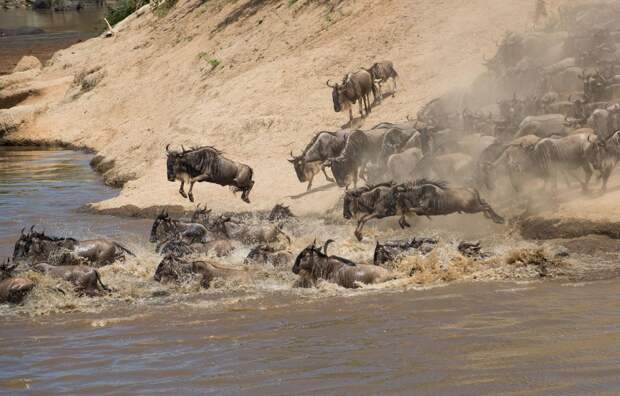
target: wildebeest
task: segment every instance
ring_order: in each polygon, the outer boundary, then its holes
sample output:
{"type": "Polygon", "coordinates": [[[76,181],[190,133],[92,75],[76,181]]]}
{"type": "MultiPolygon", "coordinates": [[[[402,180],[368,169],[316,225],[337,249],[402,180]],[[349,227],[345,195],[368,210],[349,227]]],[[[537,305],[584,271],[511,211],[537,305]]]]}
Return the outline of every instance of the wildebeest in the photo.
{"type": "Polygon", "coordinates": [[[359,241],[363,240],[362,231],[366,222],[375,218],[379,219],[396,215],[400,213],[394,192],[392,183],[385,183],[377,185],[366,186],[345,192],[343,206],[343,217],[346,219],[351,219],[355,216],[357,219],[357,225],[354,234],[359,241]]]}
{"type": "Polygon", "coordinates": [[[268,263],[273,265],[275,267],[282,267],[288,265],[292,258],[291,252],[284,250],[278,250],[270,245],[261,244],[252,248],[245,259],[244,263],[264,264],[268,263]]]}
{"type": "Polygon", "coordinates": [[[418,162],[424,157],[421,149],[413,147],[402,152],[391,155],[387,161],[387,168],[390,179],[391,180],[397,183],[405,182],[412,179],[418,162]]]}
{"type": "Polygon", "coordinates": [[[368,71],[362,69],[355,72],[347,73],[343,79],[342,83],[330,84],[329,79],[326,83],[328,87],[332,88],[332,99],[335,113],[347,108],[349,109],[350,124],[353,120],[352,105],[359,101],[359,110],[360,116],[368,115],[371,111],[370,93],[372,93],[376,100],[377,94],[374,82],[371,75],[368,71]]]}
{"type": "Polygon", "coordinates": [[[168,144],[166,148],[167,158],[167,177],[170,182],[181,180],[179,192],[182,196],[194,202],[192,190],[194,183],[206,181],[224,186],[231,186],[234,192],[242,191],[241,199],[249,204],[249,194],[254,185],[252,168],[247,165],[233,161],[223,156],[222,152],[211,146],[205,146],[179,151],[171,151],[168,144]],[[187,195],[184,189],[184,183],[190,183],[187,195]]]}
{"type": "Polygon", "coordinates": [[[124,260],[126,255],[136,256],[131,251],[117,242],[105,239],[82,240],[82,241],[67,237],[54,237],[33,231],[25,235],[22,231],[18,240],[16,243],[13,255],[14,259],[29,258],[36,262],[49,262],[55,265],[73,265],[87,263],[97,266],[101,266],[113,263],[118,260],[124,260]]]}
{"type": "Polygon", "coordinates": [[[397,84],[396,79],[398,78],[398,74],[394,68],[393,62],[389,61],[381,61],[373,64],[368,70],[371,75],[374,82],[378,88],[378,93],[376,99],[382,100],[383,96],[382,91],[382,84],[387,82],[390,78],[393,84],[392,95],[393,98],[395,94],[397,89],[397,84]]]}
{"type": "Polygon", "coordinates": [[[357,130],[351,133],[341,154],[337,157],[330,159],[326,162],[331,168],[334,176],[339,187],[347,187],[352,183],[356,188],[360,172],[366,165],[368,161],[367,151],[370,144],[366,132],[357,130]]]}
{"type": "Polygon", "coordinates": [[[206,242],[208,235],[208,230],[204,225],[194,222],[185,222],[171,218],[166,210],[162,209],[160,213],[156,218],[151,228],[150,237],[150,242],[152,243],[165,241],[178,236],[190,242],[195,243],[206,242]]]}
{"type": "Polygon", "coordinates": [[[44,263],[39,263],[33,267],[35,271],[40,272],[54,278],[61,279],[69,282],[75,286],[75,292],[81,295],[94,296],[98,296],[111,291],[101,280],[101,277],[98,271],[94,268],[82,265],[67,265],[55,266],[44,263]]]}
{"type": "Polygon", "coordinates": [[[208,254],[212,252],[218,257],[228,256],[234,249],[234,248],[230,240],[224,239],[212,240],[200,243],[191,243],[181,237],[177,236],[162,242],[157,247],[155,251],[163,255],[171,253],[179,257],[194,254],[208,254]]]}
{"type": "Polygon", "coordinates": [[[592,167],[594,152],[597,148],[596,144],[597,136],[591,133],[579,133],[560,138],[549,138],[541,139],[534,147],[531,157],[552,181],[554,188],[557,188],[557,172],[560,171],[571,171],[580,168],[584,170],[585,176],[584,182],[578,179],[584,191],[588,190],[588,185],[593,172],[592,167]]]}
{"type": "Polygon", "coordinates": [[[323,172],[327,181],[333,182],[333,180],[326,172],[323,163],[330,158],[339,156],[345,146],[350,131],[343,130],[335,132],[321,132],[317,133],[299,156],[294,156],[291,150],[291,158],[287,160],[293,164],[297,177],[300,182],[308,182],[307,190],[311,189],[314,176],[320,171],[324,171],[323,172]]]}
{"type": "Polygon", "coordinates": [[[449,187],[447,183],[421,179],[415,181],[401,184],[394,187],[394,194],[401,212],[401,217],[399,224],[403,227],[409,227],[405,217],[409,213],[421,216],[429,216],[446,215],[454,213],[477,213],[482,212],[484,216],[490,219],[497,224],[504,224],[504,219],[496,213],[486,201],[480,197],[479,193],[475,188],[455,187],[449,187]]]}
{"type": "Polygon", "coordinates": [[[272,209],[267,219],[272,222],[277,221],[281,221],[295,218],[296,217],[292,212],[289,207],[281,204],[276,204],[272,209]]]}
{"type": "Polygon", "coordinates": [[[247,271],[221,266],[207,261],[197,260],[191,261],[169,254],[163,258],[156,269],[154,276],[154,280],[160,282],[179,281],[188,280],[197,275],[201,275],[200,285],[205,288],[209,288],[212,280],[218,278],[228,280],[236,280],[244,283],[248,283],[252,281],[251,275],[247,271]]]}
{"type": "Polygon", "coordinates": [[[16,304],[21,302],[30,291],[35,287],[35,283],[26,278],[13,276],[13,272],[17,266],[16,262],[12,264],[7,259],[4,263],[0,263],[0,303],[7,303],[5,302],[16,304]]]}
{"type": "Polygon", "coordinates": [[[322,250],[314,243],[308,246],[299,253],[292,268],[293,273],[299,275],[301,279],[296,283],[299,285],[310,285],[315,284],[320,278],[346,288],[355,288],[359,286],[359,283],[366,284],[370,284],[379,283],[394,279],[395,275],[388,270],[379,266],[371,265],[357,264],[347,259],[332,255],[327,255],[327,247],[332,240],[328,240],[325,244],[322,250]]]}
{"type": "Polygon", "coordinates": [[[378,240],[376,243],[373,258],[374,265],[379,265],[396,260],[400,256],[412,250],[418,250],[423,253],[427,253],[434,249],[438,242],[437,239],[426,237],[414,237],[406,240],[386,241],[381,244],[378,240]]]}
{"type": "Polygon", "coordinates": [[[565,125],[565,116],[562,114],[545,114],[547,115],[533,116],[528,116],[520,123],[518,132],[515,134],[514,138],[518,138],[527,135],[535,135],[542,138],[554,136],[566,136],[573,130],[565,125]]]}

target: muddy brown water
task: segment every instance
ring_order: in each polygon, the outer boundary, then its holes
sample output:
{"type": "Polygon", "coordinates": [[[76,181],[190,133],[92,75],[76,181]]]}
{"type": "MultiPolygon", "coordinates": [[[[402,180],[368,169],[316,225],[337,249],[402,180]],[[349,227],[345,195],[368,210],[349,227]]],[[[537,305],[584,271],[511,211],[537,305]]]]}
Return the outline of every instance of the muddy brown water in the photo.
{"type": "MultiPolygon", "coordinates": [[[[484,246],[499,256],[514,248],[529,249],[539,245],[511,239],[510,234],[476,217],[458,216],[462,223],[420,220],[416,229],[448,241],[433,255],[419,258],[419,278],[404,277],[385,285],[346,290],[325,283],[314,289],[292,289],[295,277],[288,268],[251,267],[256,279],[252,284],[217,284],[211,289],[202,291],[195,281],[180,285],[161,285],[151,279],[159,258],[146,240],[151,221],[85,214],[76,209],[88,202],[114,196],[118,191],[105,186],[88,166],[91,155],[61,150],[2,148],[0,154],[0,255],[8,255],[21,225],[36,223],[51,233],[83,237],[106,236],[125,242],[139,257],[101,269],[102,277],[116,292],[104,298],[81,298],[52,291],[57,282],[31,273],[40,286],[20,306],[0,306],[0,394],[262,394],[266,395],[291,394],[542,395],[617,395],[620,391],[620,289],[617,279],[618,242],[600,237],[548,243],[547,250],[563,244],[570,252],[572,261],[560,270],[563,276],[541,278],[535,271],[510,266],[501,260],[469,272],[476,262],[454,262],[454,242],[465,236],[482,238],[484,246]],[[450,271],[449,284],[436,274],[450,271]]],[[[294,253],[317,236],[335,236],[334,253],[368,262],[375,239],[404,235],[389,222],[371,223],[364,243],[353,241],[351,225],[338,223],[336,215],[325,220],[303,219],[298,225],[284,227],[295,238],[294,253]]],[[[240,267],[249,247],[239,246],[235,254],[221,263],[240,267]]]]}

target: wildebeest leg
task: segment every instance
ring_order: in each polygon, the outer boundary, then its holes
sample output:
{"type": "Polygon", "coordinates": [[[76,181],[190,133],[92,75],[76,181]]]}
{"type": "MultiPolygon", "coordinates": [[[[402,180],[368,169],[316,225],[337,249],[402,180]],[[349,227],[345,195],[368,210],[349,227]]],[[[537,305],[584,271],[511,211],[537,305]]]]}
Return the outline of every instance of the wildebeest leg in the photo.
{"type": "Polygon", "coordinates": [[[249,203],[250,203],[249,196],[250,193],[254,185],[254,181],[250,181],[249,186],[245,187],[243,190],[243,192],[241,198],[244,202],[249,203]]]}
{"type": "Polygon", "coordinates": [[[592,169],[588,163],[585,163],[582,167],[584,171],[585,175],[585,180],[582,186],[582,190],[585,192],[589,191],[588,190],[588,186],[593,173],[592,169]]]}
{"type": "Polygon", "coordinates": [[[190,186],[188,192],[188,197],[189,199],[193,204],[194,200],[193,193],[192,193],[194,182],[195,181],[190,181],[190,186]]]}
{"type": "Polygon", "coordinates": [[[405,213],[403,213],[399,219],[398,224],[399,222],[399,225],[402,229],[411,227],[411,225],[407,222],[405,213]]]}
{"type": "Polygon", "coordinates": [[[184,190],[184,181],[181,181],[180,187],[179,189],[179,193],[185,198],[187,198],[187,195],[184,190]]]}
{"type": "Polygon", "coordinates": [[[334,179],[329,176],[328,175],[326,172],[326,167],[327,166],[323,165],[321,167],[322,172],[324,173],[325,177],[328,182],[334,182],[334,179]]]}
{"type": "Polygon", "coordinates": [[[494,222],[498,224],[504,224],[505,220],[495,212],[492,208],[487,202],[482,199],[480,199],[480,203],[481,211],[482,209],[484,215],[489,218],[494,222]]]}
{"type": "Polygon", "coordinates": [[[312,177],[311,175],[308,181],[307,190],[305,191],[309,191],[311,189],[314,176],[313,174],[312,177]]]}
{"type": "Polygon", "coordinates": [[[349,126],[351,126],[352,128],[353,123],[352,106],[349,106],[349,118],[350,116],[349,126]]]}
{"type": "Polygon", "coordinates": [[[372,219],[377,217],[377,215],[375,214],[369,214],[365,215],[359,220],[355,231],[354,234],[358,240],[358,241],[362,241],[363,237],[362,232],[364,226],[366,222],[372,219]]]}
{"type": "Polygon", "coordinates": [[[364,109],[363,96],[358,100],[359,110],[360,115],[363,119],[364,116],[363,107],[364,109]]]}
{"type": "Polygon", "coordinates": [[[396,77],[392,77],[393,84],[392,97],[394,97],[397,90],[397,84],[396,77]]]}

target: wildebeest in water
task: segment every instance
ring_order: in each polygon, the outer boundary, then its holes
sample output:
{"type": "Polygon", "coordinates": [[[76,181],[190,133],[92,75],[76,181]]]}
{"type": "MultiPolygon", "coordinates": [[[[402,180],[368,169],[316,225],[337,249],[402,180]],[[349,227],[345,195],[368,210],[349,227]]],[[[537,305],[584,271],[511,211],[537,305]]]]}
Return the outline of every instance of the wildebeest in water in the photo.
{"type": "Polygon", "coordinates": [[[254,185],[252,168],[247,165],[225,158],[220,151],[210,146],[197,147],[189,150],[171,151],[168,144],[166,148],[167,158],[167,177],[170,182],[181,181],[179,192],[182,196],[194,202],[192,190],[194,183],[206,181],[224,186],[231,186],[234,192],[242,191],[241,199],[249,204],[249,194],[254,185]],[[185,182],[191,184],[186,195],[184,189],[185,182]]]}

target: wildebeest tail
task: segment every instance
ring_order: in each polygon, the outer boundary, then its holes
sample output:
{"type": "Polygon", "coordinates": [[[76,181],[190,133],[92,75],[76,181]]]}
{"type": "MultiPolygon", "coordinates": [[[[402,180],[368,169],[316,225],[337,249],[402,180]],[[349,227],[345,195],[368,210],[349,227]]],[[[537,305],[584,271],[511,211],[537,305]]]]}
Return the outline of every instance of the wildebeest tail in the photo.
{"type": "Polygon", "coordinates": [[[119,248],[120,249],[126,253],[134,257],[137,256],[134,253],[127,248],[120,244],[116,242],[114,242],[115,247],[119,248]]]}

